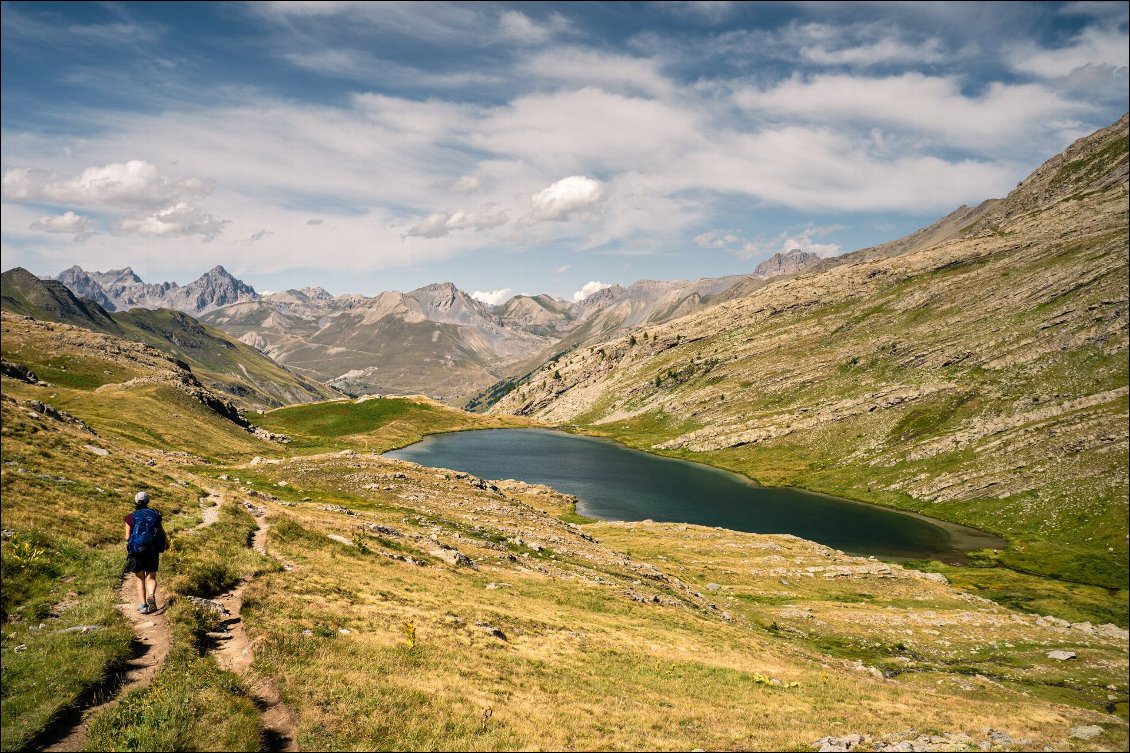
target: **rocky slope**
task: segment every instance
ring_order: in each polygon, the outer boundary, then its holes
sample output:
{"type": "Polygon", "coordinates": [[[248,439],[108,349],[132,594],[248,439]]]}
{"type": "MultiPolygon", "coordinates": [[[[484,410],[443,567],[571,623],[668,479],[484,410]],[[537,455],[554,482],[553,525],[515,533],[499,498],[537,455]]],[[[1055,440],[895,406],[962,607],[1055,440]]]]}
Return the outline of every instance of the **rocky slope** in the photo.
{"type": "Polygon", "coordinates": [[[3,311],[27,316],[37,320],[63,323],[154,347],[176,358],[193,371],[211,388],[248,407],[271,407],[290,403],[324,399],[336,396],[334,391],[286,370],[253,348],[234,340],[222,332],[204,326],[187,314],[167,309],[152,310],[137,308],[111,315],[91,300],[78,298],[59,281],[41,280],[21,267],[3,273],[3,311]]]}
{"type": "Polygon", "coordinates": [[[332,297],[323,291],[313,296],[296,289],[215,309],[201,319],[259,349],[284,365],[354,396],[367,393],[425,393],[461,406],[472,394],[508,378],[523,374],[556,352],[604,340],[633,326],[662,322],[709,306],[717,295],[746,278],[742,276],[677,282],[641,281],[627,288],[613,286],[572,304],[547,295],[517,296],[492,308],[470,297],[450,282],[430,285],[406,293],[386,292],[373,297],[347,295],[332,297]]]}
{"type": "Polygon", "coordinates": [[[1022,542],[1007,555],[1016,566],[1125,587],[1127,549],[1127,122],[1126,117],[1049,160],[1005,199],[984,204],[957,235],[924,248],[910,242],[889,253],[862,252],[697,313],[593,349],[580,349],[537,372],[492,408],[560,423],[581,423],[648,448],[706,459],[775,483],[798,483],[979,525],[1022,542]]]}
{"type": "Polygon", "coordinates": [[[766,278],[794,275],[815,264],[820,258],[817,254],[799,249],[792,249],[785,253],[776,253],[768,259],[762,262],[754,269],[753,277],[766,278]]]}

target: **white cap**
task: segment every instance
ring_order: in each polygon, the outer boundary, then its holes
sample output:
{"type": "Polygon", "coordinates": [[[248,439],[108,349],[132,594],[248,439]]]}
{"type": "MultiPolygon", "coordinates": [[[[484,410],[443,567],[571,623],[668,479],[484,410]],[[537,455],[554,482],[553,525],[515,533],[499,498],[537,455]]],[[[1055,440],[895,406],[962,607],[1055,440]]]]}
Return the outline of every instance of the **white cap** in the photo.
{"type": "Polygon", "coordinates": [[[135,505],[141,505],[148,504],[150,500],[148,493],[145,491],[139,491],[135,496],[135,505]]]}

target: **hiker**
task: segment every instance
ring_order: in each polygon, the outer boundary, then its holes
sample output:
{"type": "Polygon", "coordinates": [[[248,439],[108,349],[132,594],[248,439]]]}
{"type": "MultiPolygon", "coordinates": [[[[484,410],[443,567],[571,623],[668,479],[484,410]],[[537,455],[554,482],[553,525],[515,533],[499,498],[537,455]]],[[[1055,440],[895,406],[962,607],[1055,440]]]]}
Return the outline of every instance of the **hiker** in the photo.
{"type": "Polygon", "coordinates": [[[135,510],[123,518],[126,525],[127,550],[126,572],[134,573],[137,578],[138,595],[140,602],[139,612],[146,614],[157,612],[156,595],[156,574],[158,570],[160,552],[167,550],[167,540],[161,521],[161,514],[156,510],[149,508],[150,499],[147,492],[141,491],[135,495],[135,510]]]}

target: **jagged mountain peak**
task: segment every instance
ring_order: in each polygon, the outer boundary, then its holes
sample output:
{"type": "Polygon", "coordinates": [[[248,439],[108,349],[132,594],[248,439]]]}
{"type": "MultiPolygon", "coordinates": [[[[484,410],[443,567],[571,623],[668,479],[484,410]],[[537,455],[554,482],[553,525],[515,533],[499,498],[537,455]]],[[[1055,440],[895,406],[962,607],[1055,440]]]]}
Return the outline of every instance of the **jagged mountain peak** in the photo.
{"type": "Polygon", "coordinates": [[[821,258],[818,254],[797,248],[793,248],[784,253],[778,252],[758,265],[754,271],[754,276],[764,278],[774,277],[795,274],[816,263],[821,258]]]}
{"type": "Polygon", "coordinates": [[[317,285],[309,285],[298,290],[312,300],[324,301],[333,299],[333,296],[326,290],[322,287],[317,285]]]}

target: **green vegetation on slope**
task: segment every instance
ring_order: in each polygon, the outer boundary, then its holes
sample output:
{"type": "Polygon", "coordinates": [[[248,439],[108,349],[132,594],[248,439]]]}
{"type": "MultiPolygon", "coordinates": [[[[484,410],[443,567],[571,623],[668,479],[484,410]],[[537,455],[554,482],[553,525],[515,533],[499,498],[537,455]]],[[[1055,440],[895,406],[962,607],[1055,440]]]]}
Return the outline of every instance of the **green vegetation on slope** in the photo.
{"type": "Polygon", "coordinates": [[[501,428],[533,425],[526,419],[475,415],[424,399],[402,398],[369,398],[357,401],[341,400],[291,406],[248,417],[257,425],[292,438],[290,450],[302,452],[353,448],[382,452],[415,443],[428,434],[475,429],[501,428]]]}
{"type": "Polygon", "coordinates": [[[325,386],[292,373],[253,348],[217,330],[203,325],[189,315],[168,309],[150,310],[138,308],[110,315],[93,302],[75,297],[62,283],[52,280],[41,280],[20,267],[3,273],[3,310],[30,317],[45,322],[58,322],[149,345],[178,359],[211,386],[245,404],[272,406],[333,397],[336,393],[325,386]]]}

